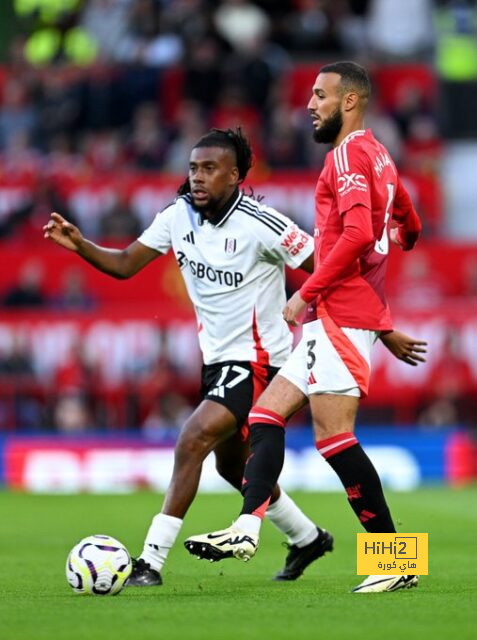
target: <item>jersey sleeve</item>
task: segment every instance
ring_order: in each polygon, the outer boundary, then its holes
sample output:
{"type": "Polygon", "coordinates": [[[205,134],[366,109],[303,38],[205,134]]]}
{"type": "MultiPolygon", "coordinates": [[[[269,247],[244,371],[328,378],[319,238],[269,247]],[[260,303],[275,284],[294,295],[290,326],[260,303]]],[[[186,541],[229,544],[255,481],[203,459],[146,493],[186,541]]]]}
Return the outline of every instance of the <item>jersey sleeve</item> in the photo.
{"type": "Polygon", "coordinates": [[[336,198],[339,214],[341,215],[355,206],[361,205],[371,210],[371,185],[373,177],[368,155],[363,151],[362,146],[344,143],[333,150],[334,162],[336,181],[336,198]]]}
{"type": "Polygon", "coordinates": [[[305,282],[299,291],[303,300],[308,303],[312,301],[339,278],[347,268],[361,256],[374,240],[370,211],[365,207],[359,205],[353,207],[344,217],[344,229],[338,240],[330,252],[320,264],[315,266],[314,272],[305,282]]]}
{"type": "Polygon", "coordinates": [[[166,254],[172,246],[171,233],[172,218],[174,211],[174,205],[172,205],[157,214],[149,227],[145,229],[138,239],[138,241],[148,247],[157,251],[162,254],[166,254]]]}
{"type": "Polygon", "coordinates": [[[415,210],[410,197],[398,176],[396,193],[393,205],[392,219],[397,223],[398,229],[398,241],[404,250],[408,250],[413,248],[422,230],[422,225],[419,216],[415,210]]]}
{"type": "Polygon", "coordinates": [[[297,268],[313,253],[314,245],[312,237],[289,218],[270,207],[260,207],[253,219],[254,230],[262,246],[261,256],[264,260],[275,263],[282,262],[293,269],[297,268]]]}

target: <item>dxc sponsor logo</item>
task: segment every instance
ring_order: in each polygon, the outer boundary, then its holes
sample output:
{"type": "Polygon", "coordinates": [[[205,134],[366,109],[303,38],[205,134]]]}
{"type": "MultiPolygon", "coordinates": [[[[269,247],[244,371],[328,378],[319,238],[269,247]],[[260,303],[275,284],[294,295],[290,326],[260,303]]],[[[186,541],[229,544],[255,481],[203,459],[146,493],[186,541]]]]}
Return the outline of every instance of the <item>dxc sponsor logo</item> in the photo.
{"type": "Polygon", "coordinates": [[[367,184],[365,178],[362,174],[352,173],[346,173],[338,176],[338,192],[341,193],[348,191],[354,188],[362,190],[367,190],[367,184]]]}

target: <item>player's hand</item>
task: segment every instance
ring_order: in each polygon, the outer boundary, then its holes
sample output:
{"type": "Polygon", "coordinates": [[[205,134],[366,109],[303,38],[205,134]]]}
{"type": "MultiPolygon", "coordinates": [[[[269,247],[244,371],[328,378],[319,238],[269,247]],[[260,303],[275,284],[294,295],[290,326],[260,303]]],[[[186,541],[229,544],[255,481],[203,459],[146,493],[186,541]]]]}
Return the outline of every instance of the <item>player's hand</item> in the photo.
{"type": "Polygon", "coordinates": [[[380,336],[381,341],[394,356],[412,366],[417,366],[419,362],[426,362],[426,360],[421,354],[427,353],[427,342],[415,339],[399,331],[395,330],[380,336]]]}
{"type": "Polygon", "coordinates": [[[78,228],[64,219],[60,214],[53,212],[51,214],[49,222],[43,227],[44,234],[44,238],[50,239],[67,249],[77,252],[84,238],[78,228]]]}
{"type": "Polygon", "coordinates": [[[390,229],[390,233],[389,233],[391,241],[395,244],[402,248],[402,244],[399,240],[399,231],[398,227],[395,227],[390,229]]]}
{"type": "Polygon", "coordinates": [[[390,238],[392,242],[400,247],[404,251],[408,251],[412,250],[419,236],[419,232],[412,232],[408,231],[406,234],[406,239],[404,242],[402,239],[399,232],[399,227],[395,227],[390,229],[390,238]]]}
{"type": "Polygon", "coordinates": [[[304,311],[308,304],[301,298],[299,290],[288,300],[286,305],[283,310],[282,315],[286,322],[292,326],[298,326],[299,322],[297,321],[297,317],[304,311]]]}

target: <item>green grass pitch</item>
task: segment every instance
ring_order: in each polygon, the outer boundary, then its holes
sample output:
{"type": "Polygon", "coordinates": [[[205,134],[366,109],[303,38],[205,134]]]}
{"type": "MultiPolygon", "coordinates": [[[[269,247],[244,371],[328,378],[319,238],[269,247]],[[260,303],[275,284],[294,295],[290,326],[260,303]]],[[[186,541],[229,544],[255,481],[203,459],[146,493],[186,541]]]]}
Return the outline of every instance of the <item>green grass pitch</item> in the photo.
{"type": "Polygon", "coordinates": [[[38,496],[0,492],[0,640],[87,640],[159,639],[212,640],[377,639],[475,639],[477,635],[477,487],[458,490],[432,488],[387,496],[401,532],[429,532],[429,575],[422,577],[418,589],[386,594],[350,594],[349,589],[361,580],[356,575],[356,534],[360,530],[342,494],[293,494],[299,503],[314,520],[329,529],[335,536],[335,551],[312,565],[298,582],[274,583],[270,577],[282,566],[285,553],[279,533],[268,522],[262,529],[261,545],[256,557],[248,565],[233,559],[213,564],[190,557],[181,544],[188,535],[228,526],[240,505],[239,495],[198,495],[163,572],[164,587],[144,589],[126,589],[117,597],[91,597],[75,595],[65,581],[64,566],[68,551],[80,538],[93,533],[108,533],[125,543],[133,555],[138,553],[151,516],[158,511],[161,497],[147,492],[121,496],[38,496]]]}

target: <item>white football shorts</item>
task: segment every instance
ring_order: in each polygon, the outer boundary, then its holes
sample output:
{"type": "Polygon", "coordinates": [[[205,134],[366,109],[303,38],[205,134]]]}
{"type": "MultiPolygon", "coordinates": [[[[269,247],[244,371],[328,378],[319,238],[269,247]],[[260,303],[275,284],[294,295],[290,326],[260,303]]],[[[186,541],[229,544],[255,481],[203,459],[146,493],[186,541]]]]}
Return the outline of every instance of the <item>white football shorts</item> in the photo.
{"type": "Polygon", "coordinates": [[[278,373],[299,388],[305,395],[318,394],[331,394],[364,397],[368,394],[370,371],[370,359],[371,349],[379,334],[371,330],[338,327],[330,317],[326,316],[303,325],[302,338],[278,373]]]}

